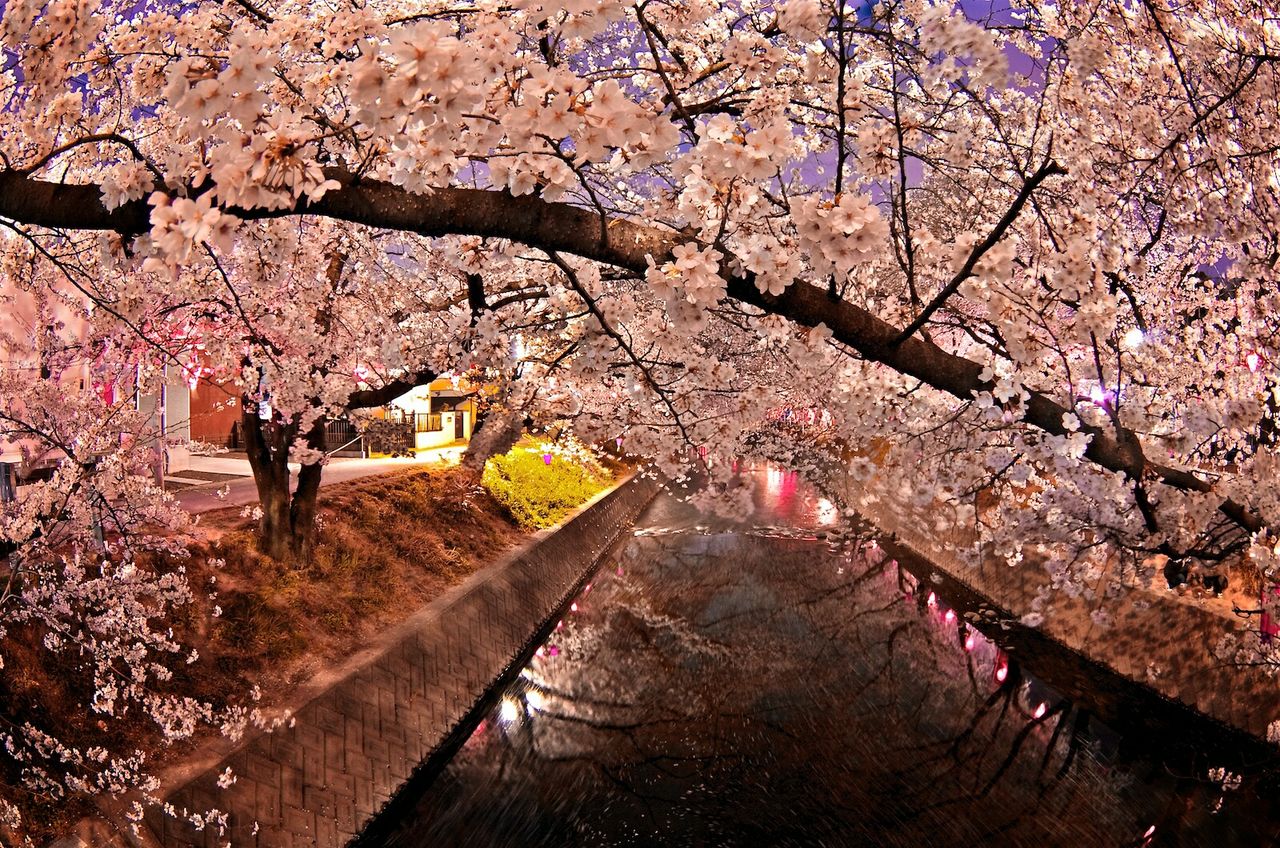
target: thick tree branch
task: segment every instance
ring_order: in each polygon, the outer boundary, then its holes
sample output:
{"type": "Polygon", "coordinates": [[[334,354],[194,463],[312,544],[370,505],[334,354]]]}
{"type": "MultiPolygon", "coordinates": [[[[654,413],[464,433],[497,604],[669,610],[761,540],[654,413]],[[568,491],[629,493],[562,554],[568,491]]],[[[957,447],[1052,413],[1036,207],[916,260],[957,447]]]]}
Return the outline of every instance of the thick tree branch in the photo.
{"type": "MultiPolygon", "coordinates": [[[[312,214],[380,228],[414,232],[425,236],[468,235],[509,239],[543,250],[567,253],[644,274],[650,257],[659,263],[669,259],[674,248],[689,239],[675,232],[621,218],[608,221],[608,240],[600,240],[600,218],[596,212],[531,196],[514,197],[506,192],[457,188],[438,189],[428,196],[415,195],[388,183],[363,179],[333,168],[326,175],[341,184],[318,201],[283,210],[225,210],[248,220],[312,214]]],[[[778,297],[761,293],[750,277],[727,275],[727,295],[810,328],[824,323],[838,340],[864,356],[965,401],[992,387],[978,378],[983,366],[902,331],[868,311],[846,301],[830,299],[821,287],[797,281],[778,297]]],[[[99,187],[91,185],[60,185],[37,180],[12,171],[0,171],[0,216],[31,224],[68,229],[109,229],[131,234],[148,230],[149,207],[137,200],[110,212],[102,206],[99,187]]],[[[1212,492],[1213,486],[1190,472],[1147,462],[1139,448],[1137,435],[1121,427],[1119,439],[1100,429],[1087,426],[1081,429],[1092,438],[1084,457],[1103,468],[1139,481],[1149,474],[1175,489],[1212,492]]],[[[1053,435],[1068,435],[1061,420],[1069,410],[1042,393],[1032,391],[1023,408],[1025,422],[1053,435]]],[[[414,386],[397,380],[382,389],[353,393],[352,407],[379,405],[414,386]]],[[[1244,505],[1228,499],[1219,506],[1221,512],[1242,528],[1254,533],[1264,522],[1244,505]]]]}
{"type": "Polygon", "coordinates": [[[346,406],[348,410],[372,408],[384,405],[417,387],[428,385],[438,377],[437,373],[431,370],[425,370],[391,381],[380,387],[355,391],[348,398],[346,406]]]}

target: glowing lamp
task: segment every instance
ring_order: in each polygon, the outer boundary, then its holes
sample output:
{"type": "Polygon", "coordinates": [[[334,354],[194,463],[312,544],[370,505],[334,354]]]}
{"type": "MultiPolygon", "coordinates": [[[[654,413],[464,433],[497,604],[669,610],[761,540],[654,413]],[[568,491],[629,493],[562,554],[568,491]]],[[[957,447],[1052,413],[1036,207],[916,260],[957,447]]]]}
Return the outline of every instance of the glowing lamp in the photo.
{"type": "Polygon", "coordinates": [[[948,624],[954,623],[956,616],[953,610],[948,609],[945,614],[944,617],[945,622],[948,624]]]}
{"type": "Polygon", "coordinates": [[[995,678],[997,682],[1002,683],[1006,680],[1008,673],[1008,665],[1002,662],[997,668],[995,674],[995,678]]]}
{"type": "Polygon", "coordinates": [[[578,610],[578,604],[575,602],[571,604],[570,611],[573,612],[577,612],[578,610]]]}
{"type": "Polygon", "coordinates": [[[930,592],[927,598],[927,604],[931,607],[935,607],[937,603],[936,596],[934,592],[930,592]]]}
{"type": "Polygon", "coordinates": [[[1047,710],[1046,704],[1044,702],[1040,702],[1033,713],[1033,717],[1038,720],[1044,716],[1047,710]]]}
{"type": "Polygon", "coordinates": [[[972,651],[976,644],[976,635],[971,632],[966,638],[964,642],[964,649],[967,651],[972,651]]]}
{"type": "Polygon", "coordinates": [[[1114,402],[1115,394],[1113,390],[1105,390],[1100,386],[1094,386],[1090,391],[1090,400],[1097,406],[1102,407],[1106,407],[1110,405],[1114,402]]]}
{"type": "Polygon", "coordinates": [[[500,718],[505,723],[514,723],[519,719],[520,713],[519,705],[512,698],[504,698],[501,705],[500,712],[500,718]]]}

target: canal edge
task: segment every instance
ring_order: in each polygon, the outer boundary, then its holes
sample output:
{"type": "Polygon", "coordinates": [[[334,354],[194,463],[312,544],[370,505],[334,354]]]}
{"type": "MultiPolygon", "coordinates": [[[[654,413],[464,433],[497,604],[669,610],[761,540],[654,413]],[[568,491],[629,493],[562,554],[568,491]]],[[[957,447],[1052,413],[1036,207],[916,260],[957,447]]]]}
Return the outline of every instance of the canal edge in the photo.
{"type": "Polygon", "coordinates": [[[537,533],[528,543],[482,569],[387,632],[374,647],[360,651],[361,664],[349,668],[319,692],[312,685],[288,726],[254,736],[208,766],[204,757],[199,772],[165,796],[175,815],[149,808],[141,837],[129,839],[134,845],[191,848],[198,846],[342,846],[355,839],[429,762],[437,762],[450,741],[527,661],[544,631],[658,492],[658,483],[640,471],[589,501],[557,527],[537,533]],[[193,824],[190,816],[216,809],[227,814],[226,832],[193,824]],[[223,787],[218,780],[229,766],[236,782],[223,787]]]}

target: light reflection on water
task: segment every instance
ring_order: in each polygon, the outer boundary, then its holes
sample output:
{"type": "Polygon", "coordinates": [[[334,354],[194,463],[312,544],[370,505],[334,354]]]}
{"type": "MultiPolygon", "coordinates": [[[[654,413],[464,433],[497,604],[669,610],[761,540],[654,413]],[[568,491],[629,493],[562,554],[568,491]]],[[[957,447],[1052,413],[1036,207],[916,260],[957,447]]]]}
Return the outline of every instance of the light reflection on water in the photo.
{"type": "Polygon", "coordinates": [[[387,840],[394,846],[830,845],[1265,845],[1272,826],[1246,785],[1213,814],[1221,793],[1188,765],[1144,756],[1020,664],[879,551],[830,545],[817,536],[835,508],[786,471],[757,470],[756,512],[741,525],[699,514],[672,498],[660,497],[640,520],[637,535],[614,554],[524,670],[387,840]]]}

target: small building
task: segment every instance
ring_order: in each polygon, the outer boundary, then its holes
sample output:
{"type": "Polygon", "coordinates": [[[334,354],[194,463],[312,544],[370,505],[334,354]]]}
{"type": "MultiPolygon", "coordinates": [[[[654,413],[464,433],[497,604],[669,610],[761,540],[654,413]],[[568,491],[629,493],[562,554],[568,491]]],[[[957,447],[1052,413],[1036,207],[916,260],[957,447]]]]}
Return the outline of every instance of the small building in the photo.
{"type": "Polygon", "coordinates": [[[434,381],[429,385],[416,388],[389,403],[391,414],[398,413],[413,424],[415,450],[424,450],[469,441],[475,426],[478,389],[460,378],[444,377],[434,381]]]}

